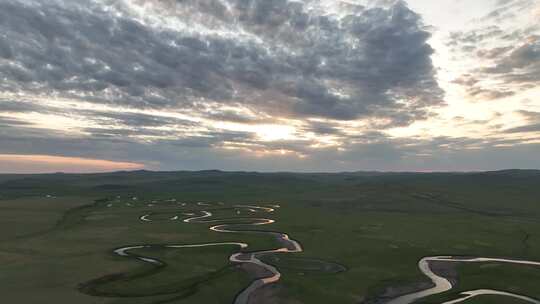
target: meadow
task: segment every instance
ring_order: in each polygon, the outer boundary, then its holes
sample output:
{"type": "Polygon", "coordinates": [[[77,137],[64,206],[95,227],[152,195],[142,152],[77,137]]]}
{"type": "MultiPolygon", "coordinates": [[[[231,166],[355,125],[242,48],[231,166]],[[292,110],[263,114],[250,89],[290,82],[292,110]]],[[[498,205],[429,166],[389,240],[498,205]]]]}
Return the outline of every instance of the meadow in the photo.
{"type": "MultiPolygon", "coordinates": [[[[325,174],[269,173],[207,171],[195,172],[157,172],[141,171],[92,174],[0,175],[0,292],[7,303],[72,303],[142,304],[159,303],[233,304],[236,295],[261,274],[228,260],[229,256],[240,250],[234,246],[173,249],[164,246],[216,242],[243,242],[249,244],[248,252],[280,247],[279,241],[270,235],[254,233],[219,233],[208,229],[211,224],[182,222],[187,214],[198,214],[209,209],[217,219],[243,218],[247,221],[260,215],[234,206],[280,204],[273,213],[263,215],[276,221],[263,229],[285,233],[303,245],[303,252],[266,255],[263,261],[276,267],[283,274],[278,282],[265,287],[252,299],[253,303],[319,304],[384,303],[395,295],[407,293],[429,285],[431,281],[419,271],[417,263],[422,257],[444,255],[511,258],[540,261],[540,171],[509,170],[483,173],[387,173],[368,172],[325,174]],[[137,254],[164,262],[160,267],[114,254],[116,248],[152,243],[153,247],[132,250],[137,254]],[[145,222],[140,219],[149,213],[155,221],[145,222]],[[180,220],[169,220],[178,215],[180,220]]],[[[461,297],[460,292],[478,289],[501,290],[540,299],[540,267],[499,263],[455,264],[446,270],[455,282],[455,289],[419,300],[415,303],[440,303],[461,297]]],[[[482,296],[462,303],[528,303],[524,301],[494,296],[482,296]]]]}

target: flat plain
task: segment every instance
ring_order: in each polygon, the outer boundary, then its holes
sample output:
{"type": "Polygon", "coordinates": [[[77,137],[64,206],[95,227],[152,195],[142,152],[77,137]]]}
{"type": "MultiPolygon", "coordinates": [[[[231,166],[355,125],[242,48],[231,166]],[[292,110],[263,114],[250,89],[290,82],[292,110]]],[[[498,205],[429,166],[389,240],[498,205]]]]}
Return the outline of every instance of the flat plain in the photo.
{"type": "MultiPolygon", "coordinates": [[[[509,170],[483,173],[382,173],[372,172],[321,174],[231,172],[211,171],[189,172],[153,172],[145,171],[90,174],[0,175],[0,292],[6,303],[69,303],[105,303],[109,304],[140,303],[181,303],[230,304],[252,281],[268,275],[247,264],[230,262],[230,256],[239,252],[259,252],[284,246],[272,234],[249,232],[262,230],[283,233],[302,245],[302,252],[274,253],[259,256],[263,262],[278,269],[281,276],[277,282],[263,286],[252,294],[249,303],[319,304],[384,303],[398,296],[429,288],[432,283],[418,268],[419,259],[430,256],[483,257],[540,261],[540,171],[509,170]],[[222,233],[207,229],[214,225],[209,221],[185,222],[188,218],[203,217],[208,211],[217,222],[235,226],[241,232],[222,233]],[[189,244],[245,242],[249,247],[242,249],[234,245],[179,248],[189,244]],[[252,221],[262,217],[276,221],[255,229],[252,221]],[[127,257],[115,253],[116,249],[135,246],[127,257]],[[136,258],[145,257],[160,262],[159,266],[136,258]],[[271,214],[253,207],[271,208],[271,214]]],[[[482,289],[499,290],[540,300],[540,267],[493,262],[479,263],[459,263],[448,263],[439,269],[454,285],[451,290],[419,299],[414,303],[442,303],[463,297],[462,292],[482,289]]],[[[486,294],[460,303],[528,303],[524,300],[486,294]]]]}

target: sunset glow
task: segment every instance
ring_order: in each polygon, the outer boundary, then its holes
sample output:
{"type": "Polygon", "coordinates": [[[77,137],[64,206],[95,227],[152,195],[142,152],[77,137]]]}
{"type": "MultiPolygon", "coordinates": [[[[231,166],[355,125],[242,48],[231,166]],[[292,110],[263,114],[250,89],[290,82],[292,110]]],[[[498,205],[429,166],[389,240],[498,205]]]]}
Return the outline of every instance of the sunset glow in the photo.
{"type": "Polygon", "coordinates": [[[135,163],[125,162],[118,162],[106,160],[91,159],[71,157],[67,157],[46,155],[20,155],[0,154],[0,171],[5,172],[32,173],[43,173],[60,172],[69,173],[92,172],[107,172],[123,170],[136,170],[144,168],[144,165],[135,163]],[[25,168],[23,171],[21,168],[25,168]]]}

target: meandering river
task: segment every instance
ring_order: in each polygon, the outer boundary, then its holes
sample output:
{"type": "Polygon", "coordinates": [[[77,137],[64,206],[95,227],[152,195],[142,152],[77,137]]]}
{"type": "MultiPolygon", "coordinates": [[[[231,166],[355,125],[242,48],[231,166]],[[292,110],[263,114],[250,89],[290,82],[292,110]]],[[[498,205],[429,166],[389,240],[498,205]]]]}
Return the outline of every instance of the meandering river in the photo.
{"type": "MultiPolygon", "coordinates": [[[[189,223],[210,224],[209,230],[219,233],[252,233],[270,235],[277,239],[280,247],[270,250],[247,252],[240,251],[233,254],[228,258],[230,262],[241,264],[252,264],[263,269],[267,275],[252,282],[235,297],[234,304],[248,304],[252,295],[262,287],[280,280],[281,274],[278,268],[262,261],[261,257],[275,253],[296,253],[304,251],[299,242],[291,238],[285,233],[261,230],[258,227],[271,224],[276,221],[265,217],[243,217],[214,219],[213,209],[205,208],[206,210],[198,210],[187,212],[180,212],[172,216],[159,219],[160,220],[176,221],[185,216],[182,222],[189,223]],[[239,229],[240,226],[257,227],[256,229],[239,229]]],[[[449,279],[434,272],[431,268],[431,263],[435,262],[452,263],[502,263],[532,266],[540,266],[540,262],[514,259],[477,257],[439,256],[423,257],[418,263],[419,270],[432,281],[432,287],[397,297],[386,302],[388,304],[410,304],[427,297],[449,291],[455,287],[449,279]]],[[[475,297],[489,295],[508,297],[518,299],[535,304],[540,304],[540,300],[526,296],[503,291],[487,289],[481,289],[462,292],[460,298],[445,302],[440,304],[453,304],[465,302],[475,297]]],[[[119,248],[113,252],[120,256],[135,258],[141,261],[161,268],[165,264],[157,259],[129,253],[133,250],[153,247],[155,245],[142,245],[119,248]]],[[[279,205],[256,206],[252,205],[233,205],[230,209],[235,210],[237,215],[244,212],[256,213],[260,212],[266,214],[274,212],[279,205]]],[[[221,243],[188,244],[176,245],[163,245],[162,248],[187,248],[221,246],[235,246],[241,249],[247,249],[249,244],[241,242],[225,242],[221,243]]],[[[153,213],[141,215],[140,220],[146,222],[152,222],[153,213]]],[[[212,206],[212,204],[200,202],[195,204],[201,207],[212,206]]],[[[180,203],[185,207],[185,203],[180,203]]]]}
{"type": "MultiPolygon", "coordinates": [[[[436,274],[430,267],[430,262],[466,263],[504,263],[520,265],[540,266],[540,262],[522,260],[493,258],[477,257],[471,258],[448,256],[434,256],[424,258],[419,261],[418,266],[421,272],[425,275],[430,278],[434,286],[428,289],[404,295],[389,301],[387,304],[409,304],[426,297],[449,291],[454,287],[448,278],[436,274]]],[[[479,296],[492,295],[510,297],[519,299],[536,304],[540,304],[540,300],[525,296],[497,290],[481,289],[482,290],[467,291],[462,293],[462,298],[442,303],[443,304],[452,304],[464,302],[472,298],[479,296]]]]}
{"type": "MultiPolygon", "coordinates": [[[[253,233],[270,235],[276,238],[282,246],[271,250],[248,252],[240,252],[232,254],[229,258],[230,262],[242,264],[248,263],[263,268],[268,274],[268,276],[255,280],[235,297],[234,304],[247,304],[251,295],[260,288],[266,285],[277,282],[280,278],[281,274],[277,268],[260,260],[260,256],[276,253],[295,253],[304,251],[300,243],[290,238],[287,234],[273,231],[234,229],[238,226],[250,226],[255,227],[272,224],[274,220],[266,218],[251,217],[239,218],[212,219],[214,214],[209,210],[202,210],[182,214],[188,217],[182,221],[188,223],[216,224],[209,227],[210,230],[220,233],[253,233]],[[230,223],[236,221],[238,223],[230,223]]],[[[130,250],[149,248],[153,245],[141,245],[139,246],[132,246],[115,249],[114,253],[120,256],[135,258],[143,262],[152,264],[156,266],[163,266],[162,262],[158,260],[138,255],[130,254],[130,250]]],[[[161,247],[168,248],[187,248],[217,246],[236,246],[242,249],[249,248],[248,244],[240,242],[226,242],[224,243],[212,243],[185,245],[166,245],[161,247]]],[[[272,213],[279,205],[264,206],[242,205],[234,205],[233,207],[239,213],[241,209],[253,213],[259,212],[272,213]]],[[[140,220],[147,222],[152,222],[152,214],[145,214],[140,217],[140,220]]],[[[180,218],[176,214],[166,220],[177,220],[180,218]]],[[[211,204],[199,202],[197,206],[211,206],[211,204]]]]}

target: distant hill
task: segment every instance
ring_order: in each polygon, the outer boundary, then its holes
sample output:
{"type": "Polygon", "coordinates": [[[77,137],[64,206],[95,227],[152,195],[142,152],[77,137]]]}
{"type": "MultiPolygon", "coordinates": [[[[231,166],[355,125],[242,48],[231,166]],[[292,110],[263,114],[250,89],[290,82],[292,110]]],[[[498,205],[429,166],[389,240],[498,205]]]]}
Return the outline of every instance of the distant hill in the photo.
{"type": "Polygon", "coordinates": [[[207,188],[213,191],[227,191],[244,188],[249,189],[274,189],[281,192],[285,188],[289,189],[293,188],[305,191],[312,191],[313,187],[337,187],[352,191],[359,185],[378,185],[391,184],[411,187],[421,185],[435,185],[447,187],[460,185],[464,187],[475,186],[495,186],[508,187],[509,185],[528,186],[540,185],[540,170],[508,170],[484,172],[417,173],[413,172],[355,172],[333,173],[290,173],[286,172],[270,173],[248,172],[231,172],[216,170],[194,171],[155,171],[140,170],[106,173],[82,174],[66,174],[62,173],[46,174],[6,174],[0,175],[0,197],[12,197],[42,195],[46,193],[53,193],[57,195],[74,195],[80,193],[93,193],[105,195],[130,192],[136,193],[172,191],[196,191],[207,188]]]}

